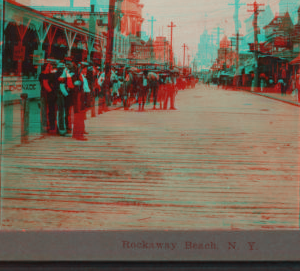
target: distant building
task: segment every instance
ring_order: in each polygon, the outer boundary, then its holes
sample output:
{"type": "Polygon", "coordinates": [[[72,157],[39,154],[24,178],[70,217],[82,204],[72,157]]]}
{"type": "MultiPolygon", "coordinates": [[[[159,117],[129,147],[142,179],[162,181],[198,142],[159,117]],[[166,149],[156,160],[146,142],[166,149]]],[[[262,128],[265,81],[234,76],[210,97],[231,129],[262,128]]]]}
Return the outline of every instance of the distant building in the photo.
{"type": "Polygon", "coordinates": [[[217,54],[217,48],[215,44],[214,46],[213,40],[213,36],[209,34],[206,28],[205,29],[200,37],[200,41],[198,45],[198,50],[196,56],[197,65],[199,68],[203,68],[211,66],[212,62],[215,58],[217,54]]]}
{"type": "Polygon", "coordinates": [[[159,63],[168,63],[169,61],[169,43],[166,38],[167,37],[156,37],[156,39],[153,44],[155,57],[155,61],[159,63]]]}
{"type": "Polygon", "coordinates": [[[144,5],[140,3],[140,0],[123,0],[121,7],[122,12],[121,25],[121,33],[124,35],[130,35],[130,34],[138,37],[141,38],[142,24],[144,20],[142,16],[142,10],[144,6],[144,5]]]}
{"type": "Polygon", "coordinates": [[[228,69],[232,67],[235,63],[235,58],[236,54],[235,51],[233,51],[231,47],[231,43],[228,39],[226,35],[225,35],[220,42],[220,47],[218,50],[218,59],[220,64],[223,65],[224,68],[228,69]]]}
{"type": "Polygon", "coordinates": [[[266,42],[264,46],[269,49],[269,50],[272,54],[276,55],[284,51],[291,51],[292,49],[292,34],[294,30],[294,26],[290,16],[288,12],[286,12],[283,16],[279,15],[274,18],[268,25],[264,27],[266,35],[266,42]]]}
{"type": "Polygon", "coordinates": [[[293,52],[298,54],[299,52],[300,54],[300,6],[298,9],[298,21],[294,27],[294,30],[292,34],[293,50],[293,52]]]}

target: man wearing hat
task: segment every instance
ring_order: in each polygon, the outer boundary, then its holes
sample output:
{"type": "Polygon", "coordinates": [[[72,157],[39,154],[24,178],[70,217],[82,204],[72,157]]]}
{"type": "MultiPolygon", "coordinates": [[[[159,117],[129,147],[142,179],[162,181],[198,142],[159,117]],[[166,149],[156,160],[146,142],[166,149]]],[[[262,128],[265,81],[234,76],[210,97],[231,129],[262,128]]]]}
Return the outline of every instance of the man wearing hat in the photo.
{"type": "Polygon", "coordinates": [[[87,105],[90,110],[91,108],[91,116],[94,117],[96,116],[95,111],[95,86],[96,72],[92,64],[90,62],[87,68],[86,80],[87,79],[90,91],[90,92],[86,94],[87,98],[87,105]]]}
{"type": "Polygon", "coordinates": [[[124,89],[124,93],[123,100],[124,110],[128,110],[130,106],[130,95],[132,87],[133,77],[129,70],[125,69],[125,76],[124,89]]]}
{"type": "Polygon", "coordinates": [[[58,109],[58,130],[59,134],[65,136],[65,135],[70,136],[71,136],[72,128],[71,117],[70,113],[72,105],[72,97],[73,99],[72,91],[74,87],[72,82],[70,73],[67,67],[71,63],[68,60],[67,65],[66,67],[66,63],[60,62],[57,67],[58,69],[58,74],[59,88],[60,90],[58,94],[58,99],[57,103],[58,109]]]}
{"type": "Polygon", "coordinates": [[[55,71],[53,67],[55,63],[47,60],[44,65],[43,70],[39,77],[41,88],[41,123],[43,132],[47,131],[50,134],[56,134],[56,125],[55,121],[56,117],[56,91],[54,83],[55,81],[55,71]]]}
{"type": "Polygon", "coordinates": [[[64,97],[68,94],[63,80],[63,76],[65,67],[65,65],[63,61],[61,61],[57,64],[56,69],[56,76],[55,74],[58,89],[57,90],[57,111],[58,125],[57,123],[58,128],[57,132],[61,135],[65,135],[66,131],[65,132],[64,121],[64,97]]]}
{"type": "Polygon", "coordinates": [[[147,101],[149,93],[149,88],[148,71],[146,70],[143,71],[142,88],[142,110],[144,110],[144,105],[147,101]]]}
{"type": "Polygon", "coordinates": [[[99,91],[98,109],[98,114],[102,114],[106,109],[105,89],[104,85],[105,77],[105,72],[103,72],[99,71],[98,76],[98,84],[100,88],[99,91]]]}
{"type": "Polygon", "coordinates": [[[118,75],[118,71],[116,70],[112,70],[112,99],[114,106],[117,102],[117,97],[119,94],[119,90],[120,84],[118,75]]]}
{"type": "Polygon", "coordinates": [[[72,78],[73,78],[74,86],[74,120],[73,133],[72,137],[77,140],[86,140],[88,139],[84,136],[85,130],[85,122],[84,124],[85,118],[84,95],[82,80],[80,79],[81,71],[82,71],[78,62],[77,68],[75,65],[74,68],[74,74],[72,78]]]}
{"type": "Polygon", "coordinates": [[[163,102],[165,98],[165,76],[162,72],[159,76],[158,87],[157,101],[160,105],[160,109],[162,109],[163,105],[163,102]]]}
{"type": "Polygon", "coordinates": [[[169,71],[166,80],[166,93],[164,105],[164,110],[168,109],[167,108],[169,98],[170,100],[170,109],[172,110],[176,110],[175,106],[175,102],[176,88],[175,90],[176,80],[175,75],[170,72],[172,71],[169,71]]]}

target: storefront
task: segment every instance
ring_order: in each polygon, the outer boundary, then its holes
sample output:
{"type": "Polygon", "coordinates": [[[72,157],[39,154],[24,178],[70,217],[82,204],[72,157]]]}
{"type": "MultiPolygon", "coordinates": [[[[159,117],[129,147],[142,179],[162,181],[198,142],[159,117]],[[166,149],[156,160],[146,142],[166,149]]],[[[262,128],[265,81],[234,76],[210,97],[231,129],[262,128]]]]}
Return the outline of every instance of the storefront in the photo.
{"type": "Polygon", "coordinates": [[[3,56],[3,82],[4,84],[2,96],[4,101],[20,100],[20,94],[27,93],[29,98],[40,98],[40,87],[38,79],[44,59],[51,57],[60,60],[67,56],[72,56],[76,61],[89,60],[95,60],[101,63],[102,52],[106,43],[104,35],[102,36],[71,25],[62,21],[48,17],[37,11],[22,5],[16,4],[14,1],[6,0],[5,5],[3,56]]]}

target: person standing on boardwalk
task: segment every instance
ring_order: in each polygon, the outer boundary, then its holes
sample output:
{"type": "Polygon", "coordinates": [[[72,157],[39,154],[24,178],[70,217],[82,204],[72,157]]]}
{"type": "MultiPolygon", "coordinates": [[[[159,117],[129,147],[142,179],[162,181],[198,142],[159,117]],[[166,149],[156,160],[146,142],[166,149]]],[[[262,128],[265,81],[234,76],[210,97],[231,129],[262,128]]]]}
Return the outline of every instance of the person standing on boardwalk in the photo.
{"type": "Polygon", "coordinates": [[[113,104],[115,105],[117,102],[117,97],[119,94],[119,87],[120,85],[118,76],[118,72],[114,69],[112,69],[111,74],[111,81],[112,85],[111,98],[113,104]]]}
{"type": "Polygon", "coordinates": [[[175,74],[173,74],[170,72],[166,80],[166,96],[164,104],[164,110],[168,109],[167,108],[169,98],[170,100],[170,110],[176,110],[175,105],[176,88],[175,87],[176,83],[176,79],[175,74]]]}
{"type": "Polygon", "coordinates": [[[74,87],[70,70],[72,69],[72,59],[65,59],[66,64],[61,63],[59,66],[61,71],[59,71],[60,77],[58,78],[60,87],[58,107],[59,119],[59,134],[65,136],[72,136],[72,120],[71,116],[72,112],[71,111],[73,107],[74,101],[73,93],[74,87]]]}
{"type": "Polygon", "coordinates": [[[139,111],[144,111],[144,106],[146,101],[148,85],[147,75],[147,71],[142,72],[144,73],[139,74],[139,79],[138,83],[139,87],[138,86],[139,91],[138,95],[139,111]]]}
{"type": "Polygon", "coordinates": [[[73,68],[75,64],[72,63],[72,59],[67,57],[66,62],[65,77],[66,87],[68,94],[64,99],[65,115],[65,120],[66,132],[65,136],[72,136],[72,124],[73,126],[72,119],[72,110],[74,107],[74,86],[72,77],[74,74],[74,68],[73,68]]]}
{"type": "Polygon", "coordinates": [[[153,109],[156,109],[157,96],[158,92],[158,87],[159,87],[158,83],[159,77],[156,73],[152,72],[150,72],[148,73],[149,85],[149,91],[150,95],[149,96],[149,100],[150,102],[151,91],[153,95],[153,109]]]}
{"type": "Polygon", "coordinates": [[[175,73],[172,73],[171,75],[171,79],[170,96],[170,109],[172,110],[176,110],[175,105],[175,98],[177,93],[176,88],[176,77],[175,73]]]}
{"type": "Polygon", "coordinates": [[[106,105],[105,90],[104,86],[105,76],[105,72],[99,72],[98,75],[98,84],[100,88],[99,91],[98,110],[98,114],[103,114],[103,110],[104,112],[106,109],[106,105]]]}
{"type": "Polygon", "coordinates": [[[57,74],[57,78],[59,86],[59,89],[57,97],[58,120],[58,131],[59,135],[63,136],[66,134],[65,125],[65,116],[67,115],[65,111],[66,107],[65,105],[66,99],[64,98],[68,96],[66,77],[67,77],[66,72],[66,68],[64,62],[61,61],[57,66],[58,69],[57,74]]]}
{"type": "Polygon", "coordinates": [[[96,90],[96,86],[95,82],[97,77],[96,69],[94,65],[91,64],[93,63],[88,63],[90,64],[87,69],[87,78],[90,90],[89,97],[89,107],[91,111],[91,117],[95,117],[96,116],[95,111],[95,106],[96,90]]]}
{"type": "Polygon", "coordinates": [[[160,74],[159,76],[158,87],[158,91],[157,100],[160,105],[160,109],[162,109],[163,105],[164,97],[164,78],[163,74],[160,74]]]}
{"type": "Polygon", "coordinates": [[[170,73],[169,71],[165,79],[165,96],[164,105],[163,109],[166,110],[167,110],[168,103],[169,97],[170,99],[171,89],[171,78],[170,73]]]}
{"type": "Polygon", "coordinates": [[[124,91],[123,102],[124,110],[128,110],[130,106],[130,95],[133,81],[133,77],[131,73],[126,69],[125,70],[125,74],[124,91]]]}
{"type": "Polygon", "coordinates": [[[84,124],[85,118],[84,96],[83,85],[81,78],[80,80],[81,71],[78,64],[77,68],[76,66],[75,68],[73,77],[74,87],[74,121],[73,132],[72,137],[77,140],[81,140],[84,141],[88,139],[84,136],[85,128],[85,122],[84,124]]]}
{"type": "Polygon", "coordinates": [[[285,66],[284,62],[283,64],[282,62],[282,66],[280,70],[280,74],[279,76],[280,80],[279,80],[281,88],[281,96],[286,95],[287,81],[287,72],[285,66]]]}
{"type": "Polygon", "coordinates": [[[300,65],[297,71],[295,80],[296,84],[297,94],[297,101],[299,104],[300,100],[300,65]]]}
{"type": "Polygon", "coordinates": [[[41,87],[41,117],[43,129],[44,130],[51,134],[51,133],[55,134],[55,102],[54,91],[50,86],[50,81],[51,71],[52,67],[50,63],[48,63],[44,65],[43,70],[39,77],[39,79],[41,87]]]}

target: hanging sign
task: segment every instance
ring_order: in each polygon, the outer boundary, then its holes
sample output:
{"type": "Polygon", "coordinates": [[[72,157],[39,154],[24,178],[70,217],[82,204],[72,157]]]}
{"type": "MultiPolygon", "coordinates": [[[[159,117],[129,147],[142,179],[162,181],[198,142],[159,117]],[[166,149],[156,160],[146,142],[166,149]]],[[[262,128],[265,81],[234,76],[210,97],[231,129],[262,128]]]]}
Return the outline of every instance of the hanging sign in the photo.
{"type": "Polygon", "coordinates": [[[34,50],[33,57],[33,65],[43,65],[44,63],[45,55],[45,51],[43,50],[34,50]]]}
{"type": "Polygon", "coordinates": [[[15,45],[17,46],[14,46],[13,60],[16,61],[20,61],[18,60],[24,61],[25,57],[25,46],[15,45]]]}

